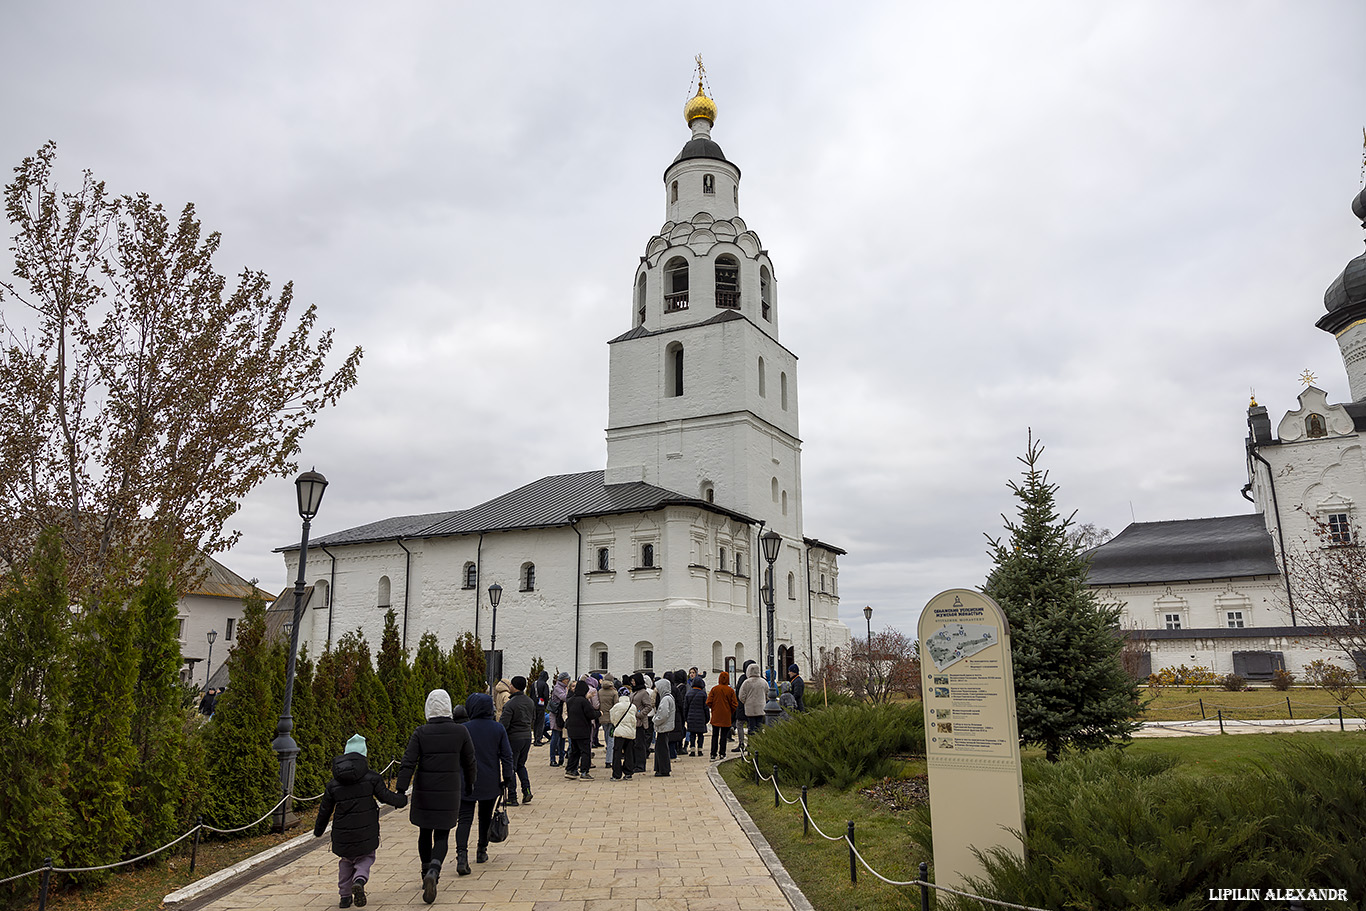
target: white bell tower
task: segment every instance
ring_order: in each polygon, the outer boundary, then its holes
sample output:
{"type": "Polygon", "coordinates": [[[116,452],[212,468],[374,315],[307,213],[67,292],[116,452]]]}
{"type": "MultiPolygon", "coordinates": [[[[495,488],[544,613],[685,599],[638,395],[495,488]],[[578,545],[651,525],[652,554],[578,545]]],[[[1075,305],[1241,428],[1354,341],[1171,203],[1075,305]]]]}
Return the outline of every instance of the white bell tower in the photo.
{"type": "Polygon", "coordinates": [[[773,264],[758,237],[740,217],[738,197],[741,172],[710,136],[718,109],[705,90],[705,73],[699,65],[697,92],[683,108],[691,136],[664,173],[666,222],[647,244],[634,276],[629,330],[610,341],[610,362],[607,484],[643,481],[743,513],[801,544],[802,510],[796,356],[778,342],[779,301],[773,264]]]}

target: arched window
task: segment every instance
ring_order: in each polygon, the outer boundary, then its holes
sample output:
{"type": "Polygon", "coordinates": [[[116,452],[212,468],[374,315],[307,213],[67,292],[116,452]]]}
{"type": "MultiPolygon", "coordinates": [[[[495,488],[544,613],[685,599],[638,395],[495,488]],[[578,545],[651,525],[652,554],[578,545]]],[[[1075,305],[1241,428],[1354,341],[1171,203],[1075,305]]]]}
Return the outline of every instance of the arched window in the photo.
{"type": "Polygon", "coordinates": [[[700,493],[703,500],[710,503],[715,502],[714,486],[712,482],[708,481],[703,481],[700,486],[700,493]]]}
{"type": "Polygon", "coordinates": [[[535,567],[533,562],[527,562],[522,565],[520,572],[520,590],[524,592],[535,591],[535,567]]]}
{"type": "Polygon", "coordinates": [[[644,543],[641,548],[641,567],[646,568],[653,568],[655,565],[654,545],[651,543],[644,543]]]}
{"type": "Polygon", "coordinates": [[[377,604],[380,609],[385,609],[391,607],[391,585],[389,576],[385,575],[380,577],[378,584],[378,597],[377,604]]]}
{"type": "Polygon", "coordinates": [[[712,669],[714,673],[720,673],[723,668],[723,647],[721,641],[714,641],[712,647],[712,669]]]}
{"type": "Polygon", "coordinates": [[[744,555],[742,552],[737,550],[735,554],[735,575],[743,575],[745,570],[744,555]]]}
{"type": "Polygon", "coordinates": [[[781,511],[784,516],[788,514],[788,498],[787,491],[783,490],[781,494],[781,511]]]}
{"type": "Polygon", "coordinates": [[[675,342],[668,345],[665,352],[666,382],[666,394],[670,397],[678,397],[683,395],[684,387],[684,349],[680,343],[675,342]]]}
{"type": "Polygon", "coordinates": [[[788,386],[786,372],[780,373],[780,399],[781,407],[784,411],[788,409],[788,386]]]}
{"type": "Polygon", "coordinates": [[[734,648],[734,655],[737,666],[743,668],[745,660],[743,643],[737,642],[734,648]]]}
{"type": "Polygon", "coordinates": [[[787,574],[787,585],[788,597],[791,601],[796,599],[796,591],[795,574],[790,572],[787,574]]]}
{"type": "Polygon", "coordinates": [[[721,308],[738,309],[740,305],[739,272],[739,265],[735,258],[729,255],[723,255],[716,258],[715,267],[716,307],[721,308]]]}
{"type": "Polygon", "coordinates": [[[643,272],[638,278],[635,290],[635,302],[637,321],[637,325],[644,325],[646,314],[646,276],[643,272]]]}
{"type": "Polygon", "coordinates": [[[476,564],[472,562],[467,562],[464,564],[462,588],[467,589],[473,589],[477,587],[478,583],[478,574],[476,564]]]}
{"type": "Polygon", "coordinates": [[[670,194],[670,203],[677,203],[678,199],[678,183],[676,180],[671,183],[670,194]]]}
{"type": "Polygon", "coordinates": [[[1310,413],[1306,419],[1306,433],[1311,438],[1317,438],[1327,436],[1326,426],[1322,415],[1315,413],[1310,413]]]}
{"type": "Polygon", "coordinates": [[[606,572],[610,570],[610,553],[609,548],[605,547],[598,548],[596,556],[597,560],[597,569],[601,572],[606,572]]]}
{"type": "Polygon", "coordinates": [[[758,357],[758,393],[760,397],[766,397],[766,371],[764,357],[758,357]]]}
{"type": "Polygon", "coordinates": [[[589,650],[592,669],[596,671],[605,672],[608,667],[608,648],[606,644],[601,642],[596,642],[591,645],[589,650]]]}
{"type": "Polygon", "coordinates": [[[760,272],[761,315],[763,319],[771,321],[772,317],[772,285],[771,274],[767,266],[762,266],[760,272]]]}
{"type": "Polygon", "coordinates": [[[653,645],[648,641],[641,641],[636,643],[635,648],[635,670],[644,671],[652,671],[654,666],[654,656],[653,645]]]}
{"type": "Polygon", "coordinates": [[[723,571],[727,569],[727,555],[725,547],[720,547],[718,551],[718,561],[717,568],[723,571]]]}
{"type": "Polygon", "coordinates": [[[713,195],[715,192],[714,176],[710,174],[703,174],[703,193],[707,195],[713,195]]]}
{"type": "Polygon", "coordinates": [[[665,306],[665,312],[675,312],[688,309],[689,299],[689,269],[687,261],[681,257],[675,257],[666,264],[664,272],[665,306]]]}
{"type": "Polygon", "coordinates": [[[819,579],[820,577],[820,592],[825,594],[826,590],[826,577],[824,573],[821,573],[819,579]]]}
{"type": "MultiPolygon", "coordinates": [[[[320,580],[314,583],[312,595],[309,600],[309,606],[313,608],[326,608],[330,606],[329,593],[329,583],[325,580],[320,580]]],[[[226,637],[231,640],[231,633],[226,637]]]]}

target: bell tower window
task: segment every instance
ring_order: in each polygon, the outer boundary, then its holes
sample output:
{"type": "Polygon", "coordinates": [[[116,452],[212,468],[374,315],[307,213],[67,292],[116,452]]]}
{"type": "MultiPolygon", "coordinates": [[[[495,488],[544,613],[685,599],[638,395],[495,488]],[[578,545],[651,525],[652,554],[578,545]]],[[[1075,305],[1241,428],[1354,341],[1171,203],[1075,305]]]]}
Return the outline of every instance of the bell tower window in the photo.
{"type": "Polygon", "coordinates": [[[719,308],[738,309],[740,305],[739,273],[739,265],[733,256],[723,255],[717,258],[715,265],[716,305],[719,308]]]}
{"type": "Polygon", "coordinates": [[[645,321],[646,311],[646,277],[643,272],[638,278],[635,290],[635,306],[638,326],[643,325],[645,321]]]}
{"type": "Polygon", "coordinates": [[[772,314],[771,285],[772,287],[771,275],[767,266],[762,266],[760,272],[761,317],[771,322],[772,314]]]}
{"type": "Polygon", "coordinates": [[[665,312],[676,312],[688,309],[689,297],[689,271],[687,261],[681,257],[675,257],[669,261],[665,268],[665,312]]]}
{"type": "Polygon", "coordinates": [[[703,193],[707,195],[714,195],[715,189],[714,176],[710,174],[705,174],[703,177],[703,193]]]}
{"type": "Polygon", "coordinates": [[[681,344],[674,342],[667,347],[665,353],[667,390],[666,394],[670,397],[679,397],[683,395],[684,385],[684,350],[681,344]]]}
{"type": "Polygon", "coordinates": [[[788,408],[788,385],[786,373],[782,372],[780,375],[780,400],[782,410],[786,411],[788,408]]]}
{"type": "Polygon", "coordinates": [[[678,203],[678,183],[676,180],[671,183],[670,194],[670,203],[678,203]]]}
{"type": "Polygon", "coordinates": [[[764,357],[758,357],[758,393],[760,397],[766,397],[766,371],[764,357]]]}

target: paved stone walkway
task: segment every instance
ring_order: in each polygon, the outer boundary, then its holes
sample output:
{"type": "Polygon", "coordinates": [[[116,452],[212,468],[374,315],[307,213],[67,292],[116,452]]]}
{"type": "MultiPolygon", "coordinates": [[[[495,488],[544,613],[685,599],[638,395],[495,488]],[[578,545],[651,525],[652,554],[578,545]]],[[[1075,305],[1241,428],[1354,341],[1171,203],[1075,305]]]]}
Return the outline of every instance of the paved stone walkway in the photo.
{"type": "MultiPolygon", "coordinates": [[[[685,758],[675,761],[671,777],[657,778],[648,771],[629,782],[612,782],[601,766],[602,750],[594,750],[594,781],[566,781],[560,768],[549,768],[547,747],[533,748],[529,765],[534,795],[533,803],[510,809],[510,840],[490,846],[490,862],[473,865],[472,876],[456,876],[454,835],[433,908],[496,911],[791,911],[790,904],[706,775],[706,758],[685,758]]],[[[338,907],[336,857],[324,846],[217,899],[206,909],[317,909],[338,907]]],[[[416,830],[405,810],[389,812],[382,818],[380,846],[368,889],[368,909],[426,907],[422,901],[416,830]]],[[[472,830],[470,852],[472,862],[476,837],[472,830]]]]}

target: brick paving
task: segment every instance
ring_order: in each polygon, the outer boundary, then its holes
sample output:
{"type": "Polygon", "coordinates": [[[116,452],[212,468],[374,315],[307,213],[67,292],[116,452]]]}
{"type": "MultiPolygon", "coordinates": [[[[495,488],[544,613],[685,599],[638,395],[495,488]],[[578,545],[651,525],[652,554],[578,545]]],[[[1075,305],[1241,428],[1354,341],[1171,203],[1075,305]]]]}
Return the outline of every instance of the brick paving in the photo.
{"type": "MultiPolygon", "coordinates": [[[[601,766],[602,750],[594,750],[594,781],[567,781],[560,767],[549,768],[547,749],[533,748],[529,765],[534,801],[512,809],[509,841],[490,845],[490,862],[474,864],[476,833],[471,831],[470,855],[473,875],[456,876],[454,834],[433,908],[491,911],[789,911],[793,908],[706,775],[706,758],[683,758],[674,762],[672,776],[658,779],[649,771],[628,782],[614,782],[601,766]]],[[[318,909],[338,907],[336,857],[324,846],[246,884],[206,905],[205,909],[318,909]]],[[[367,889],[369,909],[427,907],[422,901],[416,830],[404,810],[387,813],[381,821],[381,844],[367,889]]]]}

